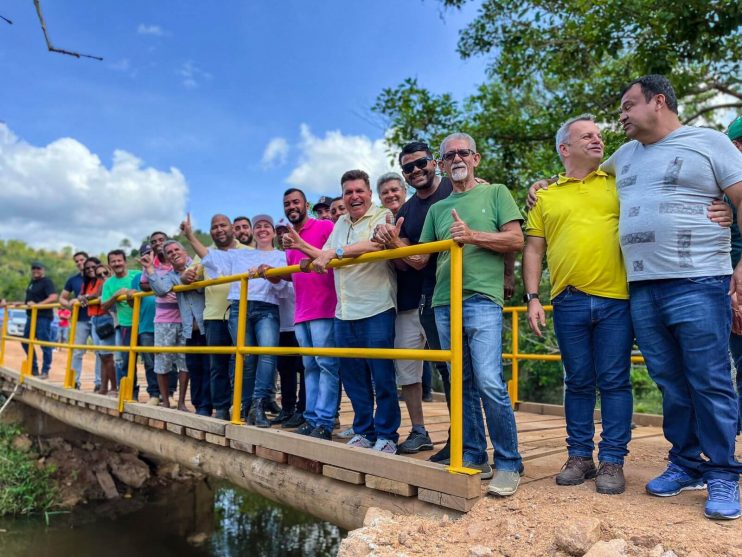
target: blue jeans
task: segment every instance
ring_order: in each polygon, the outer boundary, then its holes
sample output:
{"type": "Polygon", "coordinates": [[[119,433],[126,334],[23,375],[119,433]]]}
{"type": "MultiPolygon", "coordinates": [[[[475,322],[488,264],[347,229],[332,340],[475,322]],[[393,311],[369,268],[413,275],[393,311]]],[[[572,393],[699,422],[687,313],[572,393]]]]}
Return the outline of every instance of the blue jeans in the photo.
{"type": "Polygon", "coordinates": [[[729,347],[735,365],[736,375],[736,382],[738,401],[738,418],[737,433],[738,435],[742,433],[742,335],[730,334],[729,347]]]}
{"type": "MultiPolygon", "coordinates": [[[[487,458],[481,407],[477,396],[478,392],[483,404],[489,433],[494,449],[494,464],[497,470],[518,471],[522,469],[521,457],[518,451],[517,431],[513,410],[503,375],[502,358],[502,308],[485,296],[477,294],[463,301],[463,428],[464,460],[477,464],[485,463],[487,458]]],[[[450,349],[450,306],[439,306],[434,309],[442,349],[450,349]]]]}
{"type": "Polygon", "coordinates": [[[629,301],[593,296],[568,287],[552,300],[554,316],[554,327],[561,352],[565,375],[565,414],[567,426],[567,441],[569,456],[592,457],[594,448],[594,413],[596,402],[596,387],[600,391],[602,426],[601,441],[599,445],[599,461],[623,465],[631,435],[631,422],[633,402],[630,374],[630,358],[634,338],[629,301]]]}
{"type": "MultiPolygon", "coordinates": [[[[351,401],[354,412],[353,430],[373,443],[378,439],[385,439],[397,442],[401,416],[396,385],[395,368],[392,360],[349,358],[341,358],[340,371],[343,386],[351,401]],[[377,410],[374,413],[374,396],[377,410]]],[[[394,348],[395,326],[396,311],[392,308],[370,317],[354,320],[334,320],[335,339],[338,345],[347,348],[394,348]]]]}
{"type": "MultiPolygon", "coordinates": [[[[340,363],[337,358],[333,358],[322,356],[304,356],[303,359],[306,394],[306,407],[304,413],[305,420],[313,427],[324,426],[331,430],[334,426],[339,388],[339,369],[340,363]]],[[[296,337],[300,347],[314,347],[318,348],[335,347],[334,319],[328,318],[307,321],[296,324],[295,330],[296,337]]]]}
{"type": "MultiPolygon", "coordinates": [[[[230,378],[230,361],[232,356],[228,354],[210,354],[209,358],[210,370],[210,391],[213,407],[217,410],[228,410],[231,404],[232,388],[230,378]]],[[[207,346],[228,346],[233,344],[227,320],[204,320],[207,346]]]]}
{"type": "Polygon", "coordinates": [[[731,327],[731,307],[728,293],[730,276],[692,278],[630,282],[632,320],[639,347],[644,355],[649,373],[663,394],[664,435],[672,445],[669,455],[670,461],[705,479],[722,479],[737,481],[742,470],[742,465],[735,460],[735,435],[737,422],[738,404],[731,378],[728,344],[731,327]]]}
{"type": "MultiPolygon", "coordinates": [[[[78,320],[76,326],[74,344],[87,344],[88,339],[94,340],[92,332],[92,319],[82,321],[78,320]]],[[[71,367],[75,372],[75,382],[79,384],[81,380],[82,367],[84,352],[83,350],[74,350],[71,367]]],[[[100,387],[100,356],[97,351],[94,352],[95,360],[95,365],[94,384],[100,387]]]]}
{"type": "MultiPolygon", "coordinates": [[[[157,378],[154,372],[154,353],[141,353],[140,356],[145,368],[145,374],[147,385],[146,391],[150,397],[160,397],[159,388],[157,382],[157,378]]],[[[154,333],[145,332],[145,333],[138,333],[138,346],[154,346],[154,333]]]]}
{"type": "MultiPolygon", "coordinates": [[[[255,401],[270,398],[273,390],[276,368],[276,356],[263,356],[249,355],[244,357],[242,399],[243,411],[247,409],[251,401],[255,401]]],[[[278,305],[259,301],[248,301],[245,346],[277,347],[279,343],[279,335],[280,329],[278,305]]],[[[236,342],[239,304],[233,302],[230,307],[229,328],[234,341],[236,342]]]]}
{"type": "MultiPolygon", "coordinates": [[[[209,355],[205,354],[194,354],[186,353],[185,358],[190,380],[191,401],[195,408],[198,415],[211,416],[213,410],[210,389],[210,374],[209,355]]],[[[186,346],[207,346],[206,336],[199,331],[193,330],[191,338],[186,340],[186,346]]]]}
{"type": "MultiPolygon", "coordinates": [[[[51,318],[41,317],[37,316],[36,323],[36,329],[35,334],[36,340],[45,341],[51,341],[51,318]]],[[[52,347],[41,346],[43,359],[41,373],[45,375],[49,373],[52,361],[52,347]]],[[[32,375],[37,376],[39,374],[35,348],[32,354],[32,375]]],[[[31,316],[29,315],[26,321],[23,337],[28,339],[30,334],[31,316]]],[[[26,355],[29,351],[29,347],[25,342],[22,345],[26,355]]]]}

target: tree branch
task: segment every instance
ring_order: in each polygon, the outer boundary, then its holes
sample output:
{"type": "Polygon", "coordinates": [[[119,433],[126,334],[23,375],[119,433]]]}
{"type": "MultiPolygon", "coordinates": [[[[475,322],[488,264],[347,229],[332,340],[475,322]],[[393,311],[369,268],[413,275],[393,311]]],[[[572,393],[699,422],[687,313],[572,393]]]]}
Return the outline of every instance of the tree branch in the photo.
{"type": "Polygon", "coordinates": [[[715,89],[721,92],[737,98],[742,100],[742,92],[736,91],[732,89],[724,84],[715,81],[712,86],[715,89]]]}
{"type": "Polygon", "coordinates": [[[717,105],[706,107],[698,111],[692,116],[684,120],[682,124],[687,124],[691,122],[697,118],[705,114],[713,111],[718,109],[733,108],[742,108],[742,102],[736,102],[734,103],[725,103],[717,105]]]}
{"type": "Polygon", "coordinates": [[[79,58],[82,57],[90,58],[102,61],[102,57],[74,52],[54,47],[51,42],[47,31],[40,4],[40,0],[34,0],[34,4],[36,9],[47,46],[49,51],[72,56],[79,58]]]}

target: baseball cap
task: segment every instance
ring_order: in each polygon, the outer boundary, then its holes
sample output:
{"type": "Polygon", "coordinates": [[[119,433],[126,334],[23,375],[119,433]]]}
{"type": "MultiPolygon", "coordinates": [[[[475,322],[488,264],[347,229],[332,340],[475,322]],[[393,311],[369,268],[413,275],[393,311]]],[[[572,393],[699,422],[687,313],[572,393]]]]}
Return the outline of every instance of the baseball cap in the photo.
{"type": "Polygon", "coordinates": [[[45,269],[45,265],[42,263],[38,261],[34,261],[31,263],[31,267],[32,269],[36,268],[41,269],[45,269]]]}
{"type": "Polygon", "coordinates": [[[267,222],[273,227],[275,227],[274,222],[272,217],[266,214],[259,214],[255,216],[254,216],[252,220],[252,226],[254,227],[256,226],[258,222],[262,221],[267,222]]]}
{"type": "Polygon", "coordinates": [[[736,140],[742,138],[742,115],[736,118],[729,126],[727,130],[727,134],[730,140],[736,140]]]}
{"type": "Polygon", "coordinates": [[[139,249],[139,254],[140,256],[145,254],[151,252],[152,250],[151,244],[149,242],[146,242],[142,243],[139,249]]]}
{"type": "Polygon", "coordinates": [[[285,218],[282,218],[276,223],[275,228],[277,229],[282,227],[287,229],[291,228],[288,222],[285,218]]]}
{"type": "Polygon", "coordinates": [[[329,208],[332,202],[332,198],[328,196],[321,196],[318,200],[313,206],[313,208],[316,208],[320,206],[324,206],[328,208],[329,208]]]}

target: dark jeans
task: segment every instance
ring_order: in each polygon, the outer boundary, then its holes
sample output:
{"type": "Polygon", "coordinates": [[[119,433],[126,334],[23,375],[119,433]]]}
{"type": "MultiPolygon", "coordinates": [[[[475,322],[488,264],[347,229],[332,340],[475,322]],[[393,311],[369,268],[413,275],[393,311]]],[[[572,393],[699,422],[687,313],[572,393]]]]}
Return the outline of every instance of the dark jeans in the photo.
{"type": "MultiPolygon", "coordinates": [[[[280,378],[281,388],[281,407],[287,411],[295,411],[304,412],[306,404],[306,394],[304,376],[304,367],[302,361],[302,357],[297,355],[290,356],[277,356],[277,367],[280,378]],[[299,378],[299,387],[298,404],[297,402],[297,375],[299,378]]],[[[279,347],[299,347],[294,331],[285,331],[280,333],[279,347]]]]}
{"type": "MultiPolygon", "coordinates": [[[[230,378],[230,368],[232,364],[232,354],[210,354],[209,358],[210,374],[210,392],[212,405],[217,410],[229,410],[231,404],[232,390],[232,384],[230,378]]],[[[208,346],[228,346],[233,344],[227,320],[207,320],[204,322],[206,331],[206,342],[208,346]]]]}
{"type": "MultiPolygon", "coordinates": [[[[191,402],[196,409],[196,413],[200,415],[210,416],[212,412],[212,404],[210,388],[211,381],[210,374],[210,360],[208,354],[196,354],[186,353],[185,358],[190,380],[191,398],[191,402]]],[[[193,330],[190,339],[186,339],[186,346],[207,346],[206,336],[199,331],[193,330]]]]}
{"type": "MultiPolygon", "coordinates": [[[[392,360],[349,358],[341,358],[340,363],[340,372],[343,386],[351,401],[355,415],[353,425],[354,432],[364,436],[373,443],[378,439],[387,439],[397,443],[401,416],[396,385],[395,368],[392,360]],[[377,405],[374,413],[374,397],[377,405]]],[[[396,310],[390,309],[379,314],[366,318],[354,320],[345,320],[335,319],[335,338],[338,346],[350,348],[394,348],[396,310]]]]}
{"type": "MultiPolygon", "coordinates": [[[[37,316],[35,336],[36,340],[47,341],[51,341],[51,318],[41,317],[37,316]]],[[[43,374],[48,374],[52,363],[52,348],[45,346],[41,348],[43,358],[41,372],[43,374]]],[[[32,375],[35,376],[39,375],[35,348],[32,354],[32,375]]],[[[28,339],[30,334],[31,318],[32,317],[28,316],[24,330],[23,337],[28,339]]],[[[25,342],[22,345],[26,354],[28,354],[29,347],[25,342]]]]}
{"type": "MultiPolygon", "coordinates": [[[[432,295],[424,296],[421,297],[420,310],[420,320],[426,335],[428,347],[434,350],[440,350],[441,346],[434,312],[431,306],[432,295]]],[[[432,365],[439,373],[443,384],[444,392],[447,404],[450,411],[450,376],[448,367],[445,362],[433,362],[432,365]]],[[[423,381],[423,387],[424,393],[430,392],[432,383],[432,372],[429,371],[428,387],[426,384],[426,370],[430,370],[429,366],[424,368],[423,381]]]]}
{"type": "Polygon", "coordinates": [[[728,292],[730,276],[703,277],[634,282],[630,284],[632,318],[638,344],[645,358],[648,370],[663,394],[664,435],[672,445],[669,455],[670,461],[705,479],[724,479],[737,482],[742,470],[742,464],[735,459],[735,437],[737,424],[738,402],[732,381],[728,345],[731,328],[731,304],[728,292]]]}
{"type": "Polygon", "coordinates": [[[565,413],[567,428],[567,441],[569,456],[592,457],[594,448],[594,412],[596,404],[596,387],[600,392],[602,429],[599,450],[599,461],[623,465],[631,435],[631,422],[633,403],[630,375],[630,358],[634,338],[629,301],[593,296],[568,287],[553,299],[554,327],[561,353],[565,374],[565,413]]]}

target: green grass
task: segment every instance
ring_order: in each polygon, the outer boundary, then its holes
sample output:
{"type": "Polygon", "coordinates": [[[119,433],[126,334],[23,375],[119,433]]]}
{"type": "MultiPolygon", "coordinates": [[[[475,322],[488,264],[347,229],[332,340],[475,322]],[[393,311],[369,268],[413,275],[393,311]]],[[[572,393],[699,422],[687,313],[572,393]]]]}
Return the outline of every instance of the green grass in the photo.
{"type": "Polygon", "coordinates": [[[14,448],[12,444],[14,439],[24,431],[16,424],[0,424],[0,516],[9,515],[26,515],[31,513],[48,511],[55,503],[57,495],[57,488],[56,483],[52,476],[55,471],[54,467],[39,465],[37,461],[38,456],[32,451],[25,452],[14,448]]]}

